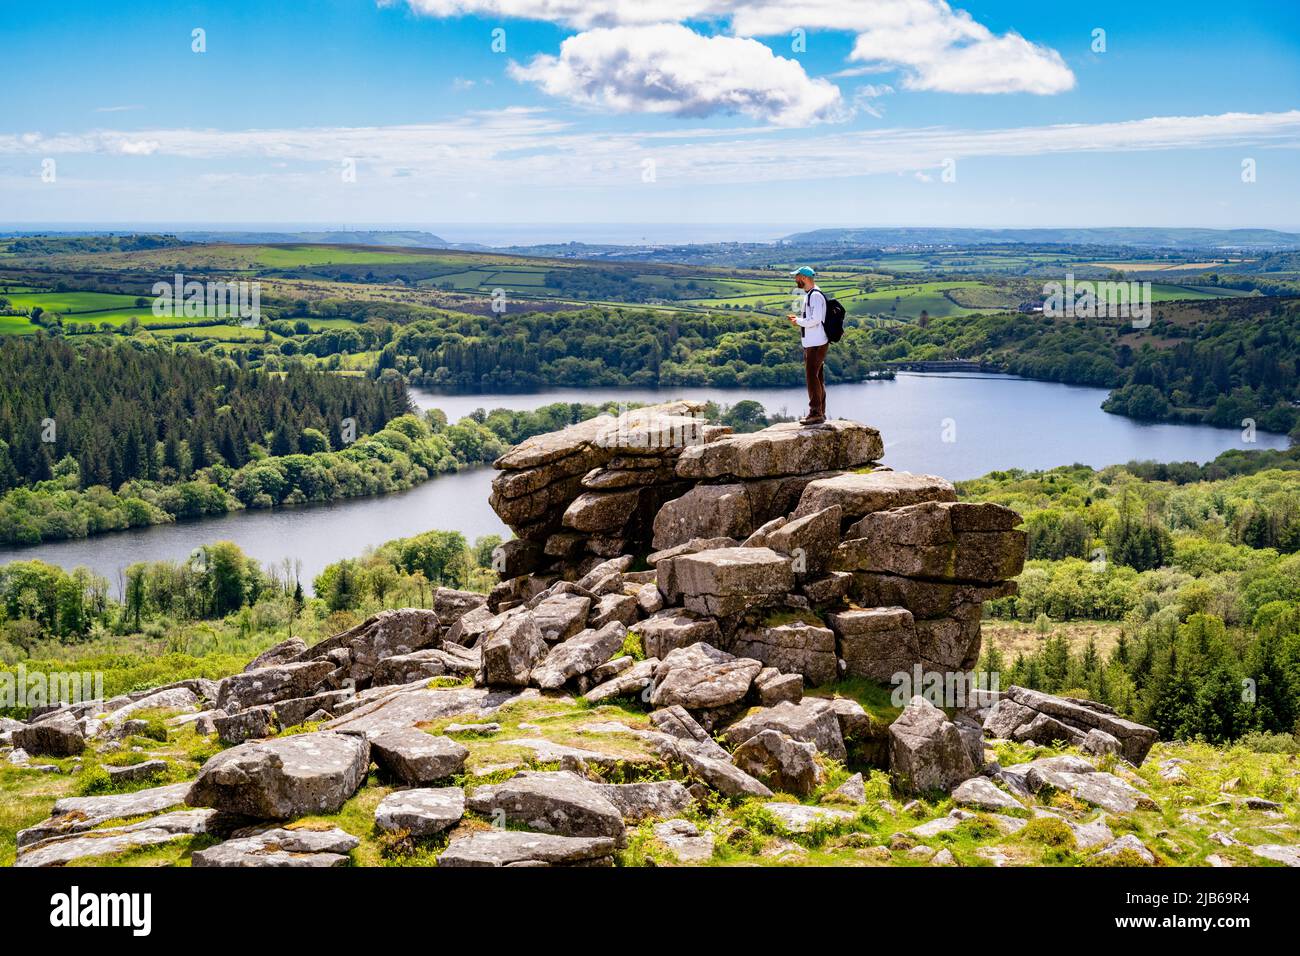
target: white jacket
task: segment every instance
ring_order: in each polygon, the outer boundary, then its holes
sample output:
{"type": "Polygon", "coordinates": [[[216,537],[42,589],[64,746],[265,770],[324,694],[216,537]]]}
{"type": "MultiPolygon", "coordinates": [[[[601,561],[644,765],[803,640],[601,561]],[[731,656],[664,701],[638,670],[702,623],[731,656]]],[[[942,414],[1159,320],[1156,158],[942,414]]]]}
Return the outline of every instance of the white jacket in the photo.
{"type": "Polygon", "coordinates": [[[802,328],[801,341],[804,349],[828,344],[829,340],[824,327],[827,303],[827,297],[815,284],[811,291],[804,293],[804,304],[801,317],[796,317],[796,323],[802,328]]]}

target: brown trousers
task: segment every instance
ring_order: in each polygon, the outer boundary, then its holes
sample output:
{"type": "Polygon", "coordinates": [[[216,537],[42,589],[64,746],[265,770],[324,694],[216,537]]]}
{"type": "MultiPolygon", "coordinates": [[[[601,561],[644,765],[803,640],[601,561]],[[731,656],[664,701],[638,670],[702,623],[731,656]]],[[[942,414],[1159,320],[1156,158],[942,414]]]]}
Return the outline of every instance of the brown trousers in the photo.
{"type": "Polygon", "coordinates": [[[829,345],[823,345],[804,348],[806,382],[809,399],[809,417],[826,415],[826,394],[824,376],[824,364],[829,345]]]}

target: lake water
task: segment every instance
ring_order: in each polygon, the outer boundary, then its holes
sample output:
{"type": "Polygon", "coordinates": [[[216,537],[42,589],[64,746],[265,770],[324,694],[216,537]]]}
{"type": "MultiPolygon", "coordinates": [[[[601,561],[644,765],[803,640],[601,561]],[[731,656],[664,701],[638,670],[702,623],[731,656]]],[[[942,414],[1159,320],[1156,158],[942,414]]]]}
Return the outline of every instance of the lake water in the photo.
{"type": "MultiPolygon", "coordinates": [[[[1184,425],[1139,423],[1100,411],[1106,390],[1031,381],[1007,376],[900,374],[895,380],[829,386],[828,414],[863,421],[880,429],[885,440],[885,462],[896,469],[934,473],[957,481],[1005,468],[1039,469],[1077,462],[1096,467],[1139,459],[1206,462],[1229,448],[1286,448],[1286,436],[1258,433],[1255,445],[1243,445],[1239,430],[1184,425]]],[[[304,507],[240,512],[214,519],[166,525],[20,549],[0,549],[0,562],[36,558],[68,568],[87,566],[117,586],[121,569],[139,560],[186,559],[198,545],[231,539],[260,562],[278,564],[285,556],[301,560],[304,587],[328,564],[394,538],[432,529],[458,530],[468,538],[507,531],[486,502],[493,470],[482,468],[436,478],[404,493],[304,507]]],[[[771,413],[803,414],[807,397],[801,388],[751,389],[682,388],[678,389],[560,389],[528,394],[444,395],[413,389],[412,396],[419,408],[441,407],[453,422],[477,408],[533,409],[555,402],[654,402],[686,397],[732,404],[747,398],[759,401],[771,413]]]]}

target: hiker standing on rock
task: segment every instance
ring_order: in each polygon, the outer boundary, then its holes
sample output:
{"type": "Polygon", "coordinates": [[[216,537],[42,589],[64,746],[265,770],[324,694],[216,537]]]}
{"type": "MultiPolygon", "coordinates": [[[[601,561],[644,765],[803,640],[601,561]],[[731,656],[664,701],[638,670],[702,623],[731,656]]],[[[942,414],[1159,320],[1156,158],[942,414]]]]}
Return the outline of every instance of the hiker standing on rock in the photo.
{"type": "Polygon", "coordinates": [[[801,342],[803,347],[807,390],[809,398],[809,414],[800,421],[805,425],[816,425],[826,421],[826,394],[824,378],[824,366],[829,344],[826,326],[828,299],[815,283],[815,270],[805,265],[793,272],[796,284],[805,295],[801,316],[789,315],[789,320],[801,328],[801,342]]]}

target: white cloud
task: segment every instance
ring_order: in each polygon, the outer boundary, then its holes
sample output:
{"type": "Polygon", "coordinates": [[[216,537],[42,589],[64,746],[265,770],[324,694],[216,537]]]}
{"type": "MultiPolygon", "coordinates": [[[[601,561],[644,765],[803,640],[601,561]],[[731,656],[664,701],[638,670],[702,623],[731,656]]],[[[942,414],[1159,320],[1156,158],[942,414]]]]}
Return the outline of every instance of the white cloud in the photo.
{"type": "MultiPolygon", "coordinates": [[[[543,21],[582,31],[605,27],[627,28],[706,21],[728,23],[735,37],[788,37],[792,30],[848,32],[856,35],[850,58],[860,72],[901,72],[901,85],[907,89],[967,94],[1033,93],[1052,94],[1072,89],[1076,78],[1057,51],[1030,41],[1014,31],[998,35],[946,0],[603,0],[406,0],[415,12],[441,18],[464,15],[543,21]]],[[[747,74],[717,77],[717,97],[762,98],[763,87],[751,90],[744,85],[747,74]]],[[[603,83],[605,76],[585,75],[560,83],[565,88],[603,83]]],[[[667,65],[654,77],[675,86],[674,65],[667,65]]],[[[627,99],[657,104],[653,87],[641,98],[628,91],[627,99]]],[[[397,0],[380,0],[386,6],[397,0]]]]}
{"type": "Polygon", "coordinates": [[[756,40],[722,36],[705,37],[677,23],[645,26],[598,28],[565,39],[558,56],[538,55],[526,65],[510,64],[513,77],[535,83],[550,95],[619,112],[671,113],[696,117],[719,113],[740,113],[783,126],[803,125],[843,115],[839,88],[825,80],[809,78],[798,61],[774,55],[769,48],[756,40]]]}
{"type": "Polygon", "coordinates": [[[1185,149],[1294,147],[1300,144],[1300,111],[1147,118],[1121,122],[980,129],[931,128],[808,132],[770,128],[639,132],[582,132],[537,110],[516,109],[472,114],[442,123],[378,127],[223,130],[159,129],[130,132],[98,130],[82,134],[0,134],[0,155],[135,154],[141,162],[159,162],[168,157],[227,164],[234,159],[293,164],[286,177],[309,169],[334,168],[341,157],[352,157],[383,178],[406,173],[441,187],[494,181],[505,187],[619,187],[640,183],[641,159],[650,155],[656,159],[659,182],[690,185],[833,180],[837,178],[934,171],[948,158],[1008,157],[1185,149]]]}

